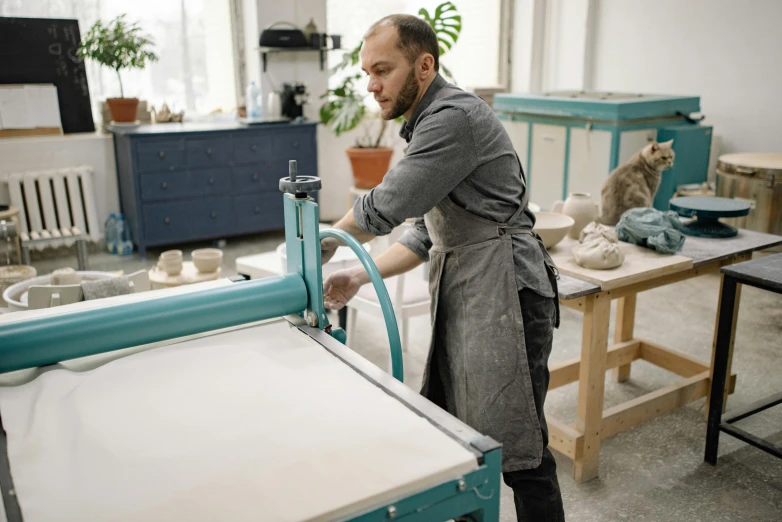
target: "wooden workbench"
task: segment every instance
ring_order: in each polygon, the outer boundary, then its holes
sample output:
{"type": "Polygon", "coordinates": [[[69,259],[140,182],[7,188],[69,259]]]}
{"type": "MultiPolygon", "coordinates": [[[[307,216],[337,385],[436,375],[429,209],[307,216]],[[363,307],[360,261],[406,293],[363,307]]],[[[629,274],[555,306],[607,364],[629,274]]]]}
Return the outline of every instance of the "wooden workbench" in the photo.
{"type": "MultiPolygon", "coordinates": [[[[577,421],[569,425],[547,415],[551,447],[574,461],[573,474],[578,483],[597,477],[600,443],[606,438],[708,395],[710,386],[713,361],[704,361],[634,336],[636,297],[638,293],[710,273],[719,273],[721,267],[750,259],[753,252],[782,244],[782,237],[740,229],[738,236],[726,239],[708,239],[688,236],[680,256],[692,259],[692,265],[681,265],[671,271],[660,272],[657,268],[639,278],[633,278],[626,284],[612,284],[609,290],[597,284],[562,274],[559,281],[559,297],[561,305],[583,313],[581,357],[550,365],[551,376],[549,390],[574,382],[579,382],[577,421]],[[618,382],[625,382],[630,376],[631,363],[639,358],[680,375],[683,379],[669,386],[608,409],[603,408],[605,372],[610,368],[618,382]],[[618,299],[614,344],[609,346],[610,305],[613,299],[618,299]]],[[[726,395],[734,389],[735,377],[731,372],[733,338],[731,338],[728,365],[729,380],[726,395]]],[[[740,292],[736,292],[733,322],[737,316],[740,292]]]]}

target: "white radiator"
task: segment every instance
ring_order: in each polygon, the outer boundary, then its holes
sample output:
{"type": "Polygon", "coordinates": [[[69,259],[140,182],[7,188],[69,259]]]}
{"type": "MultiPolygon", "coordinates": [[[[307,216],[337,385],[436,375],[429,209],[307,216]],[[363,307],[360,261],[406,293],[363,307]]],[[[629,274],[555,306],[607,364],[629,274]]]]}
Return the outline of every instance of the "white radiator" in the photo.
{"type": "Polygon", "coordinates": [[[83,234],[89,241],[98,242],[102,236],[96,208],[92,166],[80,166],[78,167],[5,174],[0,176],[0,182],[7,185],[11,204],[19,209],[20,234],[22,241],[45,239],[52,239],[43,243],[32,243],[30,247],[40,250],[49,246],[55,247],[63,245],[70,246],[74,243],[73,236],[83,234]]]}

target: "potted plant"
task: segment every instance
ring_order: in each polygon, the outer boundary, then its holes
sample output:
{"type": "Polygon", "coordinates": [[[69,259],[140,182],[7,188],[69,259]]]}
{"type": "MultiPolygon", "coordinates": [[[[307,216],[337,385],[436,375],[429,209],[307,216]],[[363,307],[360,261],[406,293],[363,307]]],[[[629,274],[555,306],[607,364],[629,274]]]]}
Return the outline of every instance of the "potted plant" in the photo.
{"type": "Polygon", "coordinates": [[[88,31],[78,51],[78,55],[93,60],[116,71],[120,87],[120,98],[108,98],[107,100],[114,122],[135,122],[139,100],[135,98],[125,98],[120,70],[134,68],[143,69],[147,63],[158,60],[156,54],[152,52],[153,40],[141,33],[141,28],[135,23],[127,22],[124,13],[105,25],[99,20],[88,31]]]}
{"type": "MultiPolygon", "coordinates": [[[[388,126],[388,122],[379,118],[376,112],[369,111],[364,101],[368,94],[360,90],[357,84],[363,75],[357,68],[361,43],[356,48],[344,55],[342,61],[331,70],[331,74],[345,74],[344,78],[336,88],[328,90],[321,98],[327,98],[320,110],[321,122],[330,126],[337,136],[354,129],[363,123],[364,133],[357,138],[355,145],[346,149],[353,171],[354,183],[357,188],[370,189],[380,184],[389,167],[393,149],[380,145],[388,126]],[[380,119],[380,124],[371,122],[380,119]]],[[[418,14],[432,26],[440,44],[440,54],[441,58],[456,42],[461,30],[461,18],[452,2],[448,1],[438,5],[432,16],[422,7],[418,14]]],[[[441,62],[440,68],[444,75],[452,80],[452,76],[441,62]]]]}

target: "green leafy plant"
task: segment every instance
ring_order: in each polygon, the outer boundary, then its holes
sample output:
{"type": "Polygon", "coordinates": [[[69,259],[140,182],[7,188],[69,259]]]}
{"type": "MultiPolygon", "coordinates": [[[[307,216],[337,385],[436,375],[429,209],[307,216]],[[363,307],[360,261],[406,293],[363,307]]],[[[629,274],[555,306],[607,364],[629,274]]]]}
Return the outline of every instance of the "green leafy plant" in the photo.
{"type": "MultiPolygon", "coordinates": [[[[320,110],[321,122],[330,126],[337,136],[354,129],[362,123],[368,115],[364,101],[368,94],[361,92],[357,85],[364,74],[356,69],[363,41],[352,50],[344,54],[342,60],[331,71],[332,76],[345,71],[350,71],[336,88],[327,90],[321,97],[326,99],[320,110]]],[[[439,43],[440,57],[450,50],[457,41],[462,27],[461,17],[453,3],[448,1],[437,6],[433,15],[423,8],[419,9],[419,16],[427,22],[434,29],[439,43]]],[[[367,126],[364,134],[357,139],[356,146],[362,148],[378,148],[387,128],[387,121],[381,119],[379,131],[374,135],[367,126]]],[[[454,83],[452,73],[440,62],[440,68],[444,75],[454,83]]]]}
{"type": "Polygon", "coordinates": [[[105,24],[99,20],[88,31],[78,51],[78,55],[95,61],[116,71],[120,86],[121,95],[124,99],[124,91],[120,74],[120,69],[143,69],[150,62],[157,61],[158,57],[152,50],[154,43],[150,37],[143,35],[137,22],[128,22],[123,14],[105,24]]]}

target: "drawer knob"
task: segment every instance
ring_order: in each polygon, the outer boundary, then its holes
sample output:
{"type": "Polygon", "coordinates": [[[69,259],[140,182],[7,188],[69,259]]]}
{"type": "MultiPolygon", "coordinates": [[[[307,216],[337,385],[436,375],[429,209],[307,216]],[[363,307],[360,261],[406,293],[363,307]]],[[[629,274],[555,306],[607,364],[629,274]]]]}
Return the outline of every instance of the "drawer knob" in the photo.
{"type": "Polygon", "coordinates": [[[210,177],[208,181],[209,185],[214,185],[215,181],[215,179],[216,178],[210,177]]]}
{"type": "Polygon", "coordinates": [[[206,154],[211,156],[213,152],[211,148],[207,148],[206,150],[206,154]]]}
{"type": "Polygon", "coordinates": [[[292,143],[292,147],[294,148],[298,148],[299,144],[298,141],[293,141],[292,143]]]}
{"type": "Polygon", "coordinates": [[[257,181],[259,179],[259,175],[256,173],[252,175],[252,179],[253,181],[257,181]]]}
{"type": "Polygon", "coordinates": [[[251,151],[257,151],[257,145],[251,145],[250,148],[251,151]]]}
{"type": "Polygon", "coordinates": [[[164,224],[168,225],[171,222],[170,217],[166,217],[164,220],[164,224]]]}
{"type": "Polygon", "coordinates": [[[159,151],[159,155],[158,153],[160,159],[164,159],[165,155],[165,151],[159,151]]]}
{"type": "Polygon", "coordinates": [[[218,215],[217,212],[212,211],[210,215],[211,219],[216,219],[218,215]]]}
{"type": "Polygon", "coordinates": [[[164,181],[164,182],[161,183],[161,189],[165,190],[166,189],[168,188],[168,183],[164,181]]]}
{"type": "Polygon", "coordinates": [[[259,206],[255,206],[254,209],[254,213],[256,214],[260,213],[260,209],[261,210],[259,206]]]}

